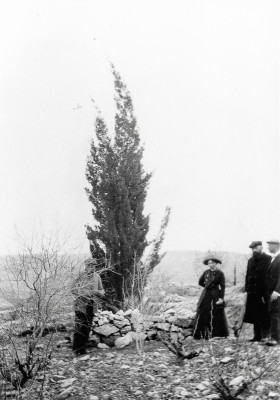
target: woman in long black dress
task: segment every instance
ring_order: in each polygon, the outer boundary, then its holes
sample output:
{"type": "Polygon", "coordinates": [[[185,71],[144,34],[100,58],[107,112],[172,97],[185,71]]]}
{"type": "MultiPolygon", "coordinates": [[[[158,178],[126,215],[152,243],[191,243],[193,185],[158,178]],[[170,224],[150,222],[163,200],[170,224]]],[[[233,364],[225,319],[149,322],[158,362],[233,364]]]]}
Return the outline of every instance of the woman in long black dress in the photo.
{"type": "Polygon", "coordinates": [[[197,311],[194,335],[194,339],[208,339],[214,337],[228,337],[228,329],[225,315],[224,304],[225,282],[225,277],[223,272],[218,269],[218,265],[222,263],[220,259],[213,255],[209,255],[204,259],[203,263],[209,267],[202,275],[199,280],[199,285],[204,288],[199,300],[197,307],[197,311]]]}

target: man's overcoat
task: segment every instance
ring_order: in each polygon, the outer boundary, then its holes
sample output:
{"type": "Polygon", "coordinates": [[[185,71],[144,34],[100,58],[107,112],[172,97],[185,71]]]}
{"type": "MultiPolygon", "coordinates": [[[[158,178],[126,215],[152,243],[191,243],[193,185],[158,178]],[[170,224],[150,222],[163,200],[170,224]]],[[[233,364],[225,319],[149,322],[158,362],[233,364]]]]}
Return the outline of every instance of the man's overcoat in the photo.
{"type": "Polygon", "coordinates": [[[245,290],[247,293],[246,309],[244,318],[244,322],[255,324],[253,323],[264,322],[264,319],[268,319],[268,313],[267,306],[264,302],[265,297],[266,293],[265,278],[271,261],[271,257],[267,254],[263,253],[254,252],[252,257],[248,261],[246,278],[245,283],[245,290]]]}

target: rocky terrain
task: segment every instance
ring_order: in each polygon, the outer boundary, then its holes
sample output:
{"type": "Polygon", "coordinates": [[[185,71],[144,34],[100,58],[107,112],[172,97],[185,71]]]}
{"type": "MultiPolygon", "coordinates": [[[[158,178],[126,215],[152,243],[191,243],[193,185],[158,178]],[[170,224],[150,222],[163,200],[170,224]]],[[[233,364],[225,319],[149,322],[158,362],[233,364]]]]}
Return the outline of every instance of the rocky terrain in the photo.
{"type": "MultiPolygon", "coordinates": [[[[262,344],[247,342],[253,333],[250,325],[245,326],[239,339],[235,338],[232,329],[229,339],[215,338],[209,341],[197,341],[192,338],[193,318],[200,288],[194,286],[189,288],[187,297],[170,293],[165,294],[164,301],[157,305],[157,315],[141,315],[137,310],[119,311],[116,315],[104,310],[95,315],[87,355],[75,358],[71,349],[71,338],[73,331],[73,312],[66,314],[64,322],[67,331],[54,333],[52,337],[52,353],[47,367],[27,383],[20,396],[3,379],[0,384],[2,399],[51,400],[68,399],[81,400],[178,399],[226,399],[253,400],[280,399],[280,367],[279,362],[280,348],[270,348],[262,344]],[[193,354],[193,358],[184,360],[171,352],[160,339],[162,335],[170,340],[181,340],[184,350],[193,354]],[[223,390],[228,393],[228,397],[222,394],[223,390]]],[[[232,287],[227,290],[226,300],[229,323],[233,326],[241,322],[245,298],[242,287],[232,287]]],[[[49,334],[42,338],[36,349],[38,357],[46,351],[51,335],[49,334]]],[[[25,350],[28,339],[28,335],[17,337],[17,346],[25,350]]],[[[2,345],[2,353],[6,349],[2,345]]]]}
{"type": "MultiPolygon", "coordinates": [[[[259,344],[247,344],[244,340],[239,341],[233,338],[216,340],[204,343],[190,339],[189,348],[199,350],[199,355],[191,360],[179,361],[160,341],[152,341],[146,342],[143,355],[139,355],[133,342],[124,349],[111,348],[103,349],[91,348],[89,354],[74,359],[71,350],[64,337],[61,333],[55,335],[54,339],[56,346],[45,374],[41,374],[24,390],[22,398],[33,400],[41,398],[48,400],[58,399],[87,400],[174,399],[221,399],[214,385],[222,376],[234,393],[240,385],[261,375],[238,399],[259,400],[280,398],[279,367],[277,363],[280,355],[280,349],[271,349],[259,344]],[[42,387],[44,382],[43,396],[39,397],[42,387]]],[[[8,390],[9,399],[16,394],[8,390]]]]}

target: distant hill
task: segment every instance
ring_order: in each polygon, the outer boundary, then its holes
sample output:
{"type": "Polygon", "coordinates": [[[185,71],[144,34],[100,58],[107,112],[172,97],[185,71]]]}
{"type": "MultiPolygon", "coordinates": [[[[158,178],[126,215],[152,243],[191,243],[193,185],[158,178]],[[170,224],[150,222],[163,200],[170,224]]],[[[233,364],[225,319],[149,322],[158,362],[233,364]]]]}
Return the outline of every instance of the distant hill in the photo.
{"type": "MultiPolygon", "coordinates": [[[[175,282],[183,284],[197,284],[199,277],[207,267],[202,262],[206,252],[198,251],[168,251],[160,264],[156,267],[155,272],[161,273],[175,282]]],[[[247,263],[247,261],[250,256],[249,254],[230,252],[215,252],[222,260],[221,268],[225,274],[228,283],[233,283],[234,279],[234,270],[236,266],[236,279],[237,283],[243,283],[245,278],[247,263]]]]}

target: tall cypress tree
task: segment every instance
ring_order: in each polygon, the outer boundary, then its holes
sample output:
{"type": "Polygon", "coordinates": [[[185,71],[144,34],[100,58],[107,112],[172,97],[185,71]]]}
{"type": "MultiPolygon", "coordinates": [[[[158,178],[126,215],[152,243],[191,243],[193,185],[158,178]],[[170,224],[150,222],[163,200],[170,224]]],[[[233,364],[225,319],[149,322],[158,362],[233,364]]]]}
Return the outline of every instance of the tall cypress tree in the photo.
{"type": "Polygon", "coordinates": [[[95,226],[87,226],[87,235],[91,243],[91,249],[93,256],[100,258],[105,255],[109,258],[115,270],[106,272],[105,287],[106,291],[111,301],[122,303],[124,299],[124,292],[129,295],[135,262],[139,261],[148,244],[146,238],[149,228],[149,216],[144,214],[144,206],[151,174],[145,172],[142,164],[143,152],[143,147],[140,142],[140,138],[130,93],[113,65],[112,68],[114,79],[116,110],[114,136],[110,136],[105,122],[99,112],[95,122],[96,140],[92,140],[90,155],[87,162],[86,176],[90,186],[86,191],[89,199],[93,206],[92,211],[95,226]]]}

